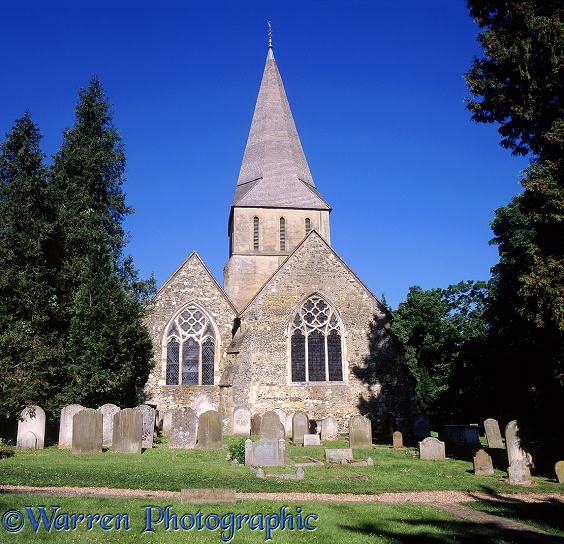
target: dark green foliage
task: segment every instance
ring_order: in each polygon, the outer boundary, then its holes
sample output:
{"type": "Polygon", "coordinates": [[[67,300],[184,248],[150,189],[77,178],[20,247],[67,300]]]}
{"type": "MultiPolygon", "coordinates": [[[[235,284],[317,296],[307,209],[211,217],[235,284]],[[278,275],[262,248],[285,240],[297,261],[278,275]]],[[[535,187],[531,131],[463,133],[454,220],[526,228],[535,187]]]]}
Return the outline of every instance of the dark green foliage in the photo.
{"type": "Polygon", "coordinates": [[[236,442],[229,444],[228,449],[230,456],[231,460],[237,460],[241,464],[245,464],[245,446],[246,438],[242,438],[236,442]]]}

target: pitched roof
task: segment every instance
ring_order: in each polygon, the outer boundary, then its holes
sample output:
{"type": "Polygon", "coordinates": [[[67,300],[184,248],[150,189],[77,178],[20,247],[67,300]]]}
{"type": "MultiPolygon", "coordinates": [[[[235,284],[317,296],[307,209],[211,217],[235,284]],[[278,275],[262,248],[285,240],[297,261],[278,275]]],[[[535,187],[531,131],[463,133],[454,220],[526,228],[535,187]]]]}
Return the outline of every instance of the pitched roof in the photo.
{"type": "Polygon", "coordinates": [[[315,186],[300,141],[290,109],[281,78],[270,46],[241,167],[232,206],[249,207],[299,208],[331,210],[315,186]]]}

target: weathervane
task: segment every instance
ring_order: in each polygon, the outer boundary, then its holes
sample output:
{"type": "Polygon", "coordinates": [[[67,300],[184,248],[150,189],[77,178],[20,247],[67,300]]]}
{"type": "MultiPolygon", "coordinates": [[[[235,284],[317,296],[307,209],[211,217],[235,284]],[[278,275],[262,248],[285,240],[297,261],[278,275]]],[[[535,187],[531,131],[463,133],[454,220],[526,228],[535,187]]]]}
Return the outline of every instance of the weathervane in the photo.
{"type": "Polygon", "coordinates": [[[267,20],[268,28],[269,46],[269,48],[272,48],[272,28],[271,21],[267,20]]]}

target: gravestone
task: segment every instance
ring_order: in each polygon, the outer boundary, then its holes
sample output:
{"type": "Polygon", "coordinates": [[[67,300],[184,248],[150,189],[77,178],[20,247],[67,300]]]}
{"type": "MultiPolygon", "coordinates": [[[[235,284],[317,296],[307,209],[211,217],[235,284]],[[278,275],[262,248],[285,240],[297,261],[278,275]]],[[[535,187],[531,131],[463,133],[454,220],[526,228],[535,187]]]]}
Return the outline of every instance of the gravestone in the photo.
{"type": "Polygon", "coordinates": [[[114,404],[109,403],[103,405],[98,408],[98,411],[102,414],[103,426],[103,446],[107,447],[112,445],[113,431],[113,419],[115,414],[119,412],[120,408],[114,404]]]}
{"type": "Polygon", "coordinates": [[[169,448],[182,448],[191,449],[195,448],[198,424],[198,417],[196,413],[193,409],[186,407],[182,407],[171,411],[171,428],[169,448]]]}
{"type": "Polygon", "coordinates": [[[559,483],[564,483],[564,461],[559,461],[555,464],[554,468],[558,482],[559,483]]]}
{"type": "Polygon", "coordinates": [[[112,444],[112,452],[117,453],[136,453],[140,454],[142,450],[143,422],[143,413],[133,408],[126,408],[114,414],[112,444]]]}
{"type": "Polygon", "coordinates": [[[199,415],[197,435],[197,447],[201,449],[206,449],[210,450],[217,449],[222,449],[222,422],[221,415],[216,410],[209,410],[199,415]]]}
{"type": "Polygon", "coordinates": [[[475,425],[449,424],[444,426],[445,436],[445,442],[450,445],[466,447],[467,446],[480,446],[479,431],[479,427],[475,425]]]}
{"type": "Polygon", "coordinates": [[[335,418],[331,416],[327,416],[322,420],[321,425],[321,440],[333,441],[339,439],[339,423],[335,418]]]}
{"type": "Polygon", "coordinates": [[[294,413],[289,411],[286,415],[284,423],[285,432],[285,436],[287,437],[291,437],[292,431],[292,422],[294,413]]]}
{"type": "Polygon", "coordinates": [[[72,449],[72,454],[93,453],[101,453],[103,445],[103,414],[96,410],[88,408],[84,408],[75,414],[73,418],[72,449]]]}
{"type": "Polygon", "coordinates": [[[266,438],[272,440],[277,440],[285,437],[285,433],[284,428],[277,413],[273,411],[269,411],[261,415],[262,416],[259,434],[261,438],[266,438]]]}
{"type": "Polygon", "coordinates": [[[234,409],[233,414],[233,434],[238,435],[242,435],[247,436],[250,434],[251,426],[251,409],[247,406],[239,406],[234,409]]]}
{"type": "Polygon", "coordinates": [[[17,440],[17,447],[21,449],[44,449],[45,426],[46,418],[44,410],[38,406],[32,405],[25,408],[21,413],[18,421],[17,440]]]}
{"type": "Polygon", "coordinates": [[[508,423],[505,430],[505,439],[509,465],[511,465],[514,460],[521,460],[525,462],[529,468],[533,466],[533,460],[531,454],[526,450],[529,443],[529,439],[528,432],[525,426],[515,420],[508,423]]]}
{"type": "Polygon", "coordinates": [[[321,444],[319,434],[304,434],[303,437],[303,446],[320,446],[321,444]]]}
{"type": "Polygon", "coordinates": [[[161,432],[166,435],[170,435],[171,431],[172,417],[172,410],[167,410],[160,415],[161,421],[161,432]]]}
{"type": "Polygon", "coordinates": [[[419,442],[420,460],[446,460],[445,451],[445,443],[433,437],[428,437],[419,442]]]}
{"type": "Polygon", "coordinates": [[[325,449],[325,459],[327,463],[336,463],[340,464],[345,462],[353,461],[353,453],[351,448],[342,448],[338,449],[325,449]]]}
{"type": "Polygon", "coordinates": [[[505,448],[501,434],[498,421],[492,418],[487,418],[483,424],[485,433],[489,448],[503,449],[505,448]]]}
{"type": "Polygon", "coordinates": [[[349,444],[350,448],[372,448],[372,436],[371,421],[367,418],[361,415],[355,415],[349,419],[349,444]]]}
{"type": "Polygon", "coordinates": [[[393,448],[395,449],[399,449],[403,448],[403,436],[401,432],[399,431],[395,431],[392,435],[393,448]]]}
{"type": "Polygon", "coordinates": [[[508,469],[508,479],[510,484],[515,485],[528,485],[532,484],[530,470],[527,462],[521,459],[517,458],[512,461],[508,469]]]}
{"type": "Polygon", "coordinates": [[[133,408],[141,413],[143,425],[142,432],[142,448],[152,448],[155,428],[155,420],[156,412],[154,408],[149,405],[144,404],[133,408]]]}
{"type": "Polygon", "coordinates": [[[193,405],[193,408],[196,413],[198,417],[203,413],[210,410],[217,411],[218,407],[213,403],[213,399],[210,393],[200,392],[195,398],[193,405]]]}
{"type": "Polygon", "coordinates": [[[493,464],[491,456],[487,454],[485,450],[479,449],[476,453],[473,459],[474,474],[477,476],[485,476],[494,475],[494,471],[493,464]]]}
{"type": "Polygon", "coordinates": [[[286,417],[287,415],[285,411],[281,409],[277,408],[273,410],[273,411],[278,414],[280,421],[284,427],[285,435],[285,437],[287,433],[286,424],[286,417]]]}
{"type": "Polygon", "coordinates": [[[298,411],[294,413],[292,421],[292,442],[296,445],[303,445],[304,435],[309,433],[309,419],[306,413],[298,411]]]}
{"type": "Polygon", "coordinates": [[[260,436],[261,425],[262,421],[262,415],[258,413],[255,413],[251,418],[251,435],[260,436]]]}
{"type": "Polygon", "coordinates": [[[83,405],[75,404],[67,405],[61,410],[59,432],[58,447],[62,449],[70,449],[72,446],[72,440],[73,418],[76,413],[83,409],[83,405]]]}
{"type": "Polygon", "coordinates": [[[413,426],[415,439],[419,441],[431,436],[429,419],[427,415],[419,413],[414,415],[413,420],[413,426]]]}
{"type": "Polygon", "coordinates": [[[257,441],[253,442],[249,439],[245,441],[245,465],[249,466],[284,466],[285,462],[285,439],[274,440],[262,438],[257,441]]]}

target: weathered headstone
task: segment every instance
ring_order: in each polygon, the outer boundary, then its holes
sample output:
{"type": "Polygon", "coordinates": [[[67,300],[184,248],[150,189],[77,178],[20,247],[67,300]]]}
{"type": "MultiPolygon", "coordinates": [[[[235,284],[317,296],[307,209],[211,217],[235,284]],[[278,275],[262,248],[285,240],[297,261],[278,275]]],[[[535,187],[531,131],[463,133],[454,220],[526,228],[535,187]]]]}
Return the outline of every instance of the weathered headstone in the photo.
{"type": "Polygon", "coordinates": [[[193,409],[186,407],[182,407],[172,411],[171,418],[171,428],[169,448],[182,448],[191,449],[195,448],[198,424],[198,417],[193,409]]]}
{"type": "Polygon", "coordinates": [[[27,407],[22,411],[18,422],[17,441],[17,447],[21,449],[44,449],[45,426],[46,418],[44,410],[41,407],[32,405],[27,407]],[[35,441],[31,435],[25,433],[31,433],[35,438],[35,441]]]}
{"type": "Polygon", "coordinates": [[[419,413],[414,415],[413,420],[413,426],[415,439],[419,441],[431,436],[429,419],[427,415],[419,413]]]}
{"type": "Polygon", "coordinates": [[[279,408],[272,410],[277,413],[285,431],[285,437],[287,433],[286,426],[286,415],[287,415],[285,411],[279,408]]]}
{"type": "Polygon", "coordinates": [[[419,442],[420,460],[445,460],[445,443],[433,437],[428,437],[423,440],[419,442]]]}
{"type": "Polygon", "coordinates": [[[93,453],[101,453],[103,445],[103,415],[97,410],[88,408],[84,408],[75,414],[73,418],[72,449],[72,454],[93,453]]]}
{"type": "Polygon", "coordinates": [[[303,445],[303,439],[304,435],[309,433],[309,419],[306,413],[298,411],[294,413],[292,421],[292,442],[296,445],[303,445]]]}
{"type": "Polygon", "coordinates": [[[320,446],[321,444],[319,434],[304,434],[303,437],[303,446],[320,446]]]}
{"type": "Polygon", "coordinates": [[[222,422],[221,415],[216,410],[208,410],[199,416],[197,436],[197,447],[203,449],[222,449],[222,422]]]}
{"type": "Polygon", "coordinates": [[[203,413],[207,411],[212,410],[217,411],[218,407],[213,403],[213,399],[211,394],[205,392],[201,392],[197,394],[194,400],[193,407],[198,417],[203,413]]]}
{"type": "Polygon", "coordinates": [[[277,413],[273,411],[270,411],[262,414],[260,429],[260,437],[272,440],[277,440],[285,437],[285,433],[284,428],[277,413]]]}
{"type": "Polygon", "coordinates": [[[172,416],[172,410],[168,410],[163,412],[160,416],[161,420],[161,432],[164,434],[169,436],[171,432],[172,416]]]}
{"type": "Polygon", "coordinates": [[[262,421],[262,414],[256,413],[251,417],[251,435],[258,436],[260,436],[260,433],[262,421]]]}
{"type": "Polygon", "coordinates": [[[494,471],[493,464],[491,456],[487,454],[485,450],[479,449],[476,453],[473,459],[474,474],[477,476],[486,476],[493,475],[494,471]]]}
{"type": "Polygon", "coordinates": [[[285,436],[287,437],[291,437],[292,431],[292,422],[294,413],[289,411],[286,415],[284,423],[285,432],[285,436]]]}
{"type": "Polygon", "coordinates": [[[76,413],[83,409],[83,405],[75,404],[67,405],[61,410],[59,432],[58,447],[62,449],[70,449],[72,446],[72,440],[73,418],[76,413]]]}
{"type": "Polygon", "coordinates": [[[250,434],[251,424],[251,412],[249,406],[239,406],[234,409],[233,414],[233,434],[238,435],[242,435],[247,436],[250,434]]]}
{"type": "Polygon", "coordinates": [[[564,461],[559,461],[555,464],[554,468],[558,482],[559,483],[564,483],[564,461]]]}
{"type": "Polygon", "coordinates": [[[142,450],[143,420],[143,414],[139,411],[132,408],[126,408],[114,414],[112,444],[112,452],[117,453],[136,453],[140,454],[142,450]]]}
{"type": "Polygon", "coordinates": [[[503,449],[505,448],[501,434],[498,421],[492,418],[487,418],[483,424],[485,433],[489,448],[503,449]]]}
{"type": "Polygon", "coordinates": [[[528,485],[532,484],[530,471],[529,467],[525,461],[521,459],[514,459],[511,463],[508,469],[508,479],[510,484],[515,485],[528,485]]]}
{"type": "Polygon", "coordinates": [[[505,430],[505,438],[509,465],[511,465],[514,460],[521,460],[525,462],[529,468],[533,466],[533,462],[532,455],[527,450],[527,446],[529,442],[528,432],[525,426],[515,420],[508,423],[505,430]]]}
{"type": "Polygon", "coordinates": [[[367,418],[361,415],[355,415],[349,419],[349,444],[350,448],[372,448],[372,434],[371,421],[367,418]]]}
{"type": "Polygon", "coordinates": [[[114,404],[109,403],[103,405],[98,408],[98,411],[102,414],[103,426],[103,446],[107,447],[112,445],[113,431],[113,419],[115,414],[119,412],[120,408],[114,404]]]}
{"type": "Polygon", "coordinates": [[[396,449],[400,449],[404,447],[403,444],[403,436],[401,432],[399,431],[395,431],[392,435],[393,448],[396,449]]]}
{"type": "Polygon", "coordinates": [[[156,412],[154,408],[149,405],[144,404],[134,408],[134,410],[139,411],[142,415],[143,426],[142,433],[142,448],[152,448],[155,429],[155,420],[156,412]]]}
{"type": "Polygon", "coordinates": [[[284,466],[285,462],[285,439],[274,440],[262,438],[253,443],[250,439],[245,441],[245,465],[260,466],[284,466]]]}
{"type": "Polygon", "coordinates": [[[321,440],[333,441],[339,439],[339,423],[335,418],[331,416],[327,416],[322,420],[321,427],[321,440]]]}
{"type": "Polygon", "coordinates": [[[341,448],[337,449],[325,449],[325,459],[327,463],[336,463],[340,464],[344,461],[345,462],[353,461],[353,453],[351,448],[341,448]]]}

